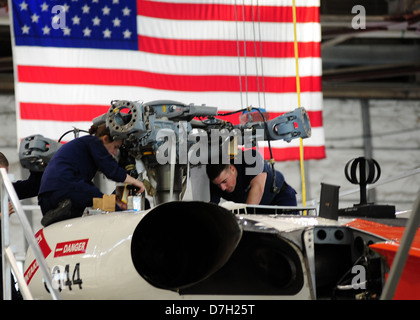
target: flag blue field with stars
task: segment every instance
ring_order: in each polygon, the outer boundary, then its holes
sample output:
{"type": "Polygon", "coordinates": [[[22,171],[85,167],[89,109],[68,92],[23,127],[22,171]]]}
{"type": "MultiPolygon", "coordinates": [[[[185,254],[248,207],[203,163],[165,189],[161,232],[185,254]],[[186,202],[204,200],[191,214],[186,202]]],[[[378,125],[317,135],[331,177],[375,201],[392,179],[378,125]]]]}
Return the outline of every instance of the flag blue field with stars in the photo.
{"type": "Polygon", "coordinates": [[[13,2],[14,32],[16,39],[16,45],[68,47],[114,49],[126,49],[137,50],[136,9],[136,1],[115,0],[103,1],[97,0],[86,2],[82,5],[75,5],[75,1],[66,2],[54,0],[42,1],[31,1],[27,0],[21,2],[17,1],[13,2]]]}

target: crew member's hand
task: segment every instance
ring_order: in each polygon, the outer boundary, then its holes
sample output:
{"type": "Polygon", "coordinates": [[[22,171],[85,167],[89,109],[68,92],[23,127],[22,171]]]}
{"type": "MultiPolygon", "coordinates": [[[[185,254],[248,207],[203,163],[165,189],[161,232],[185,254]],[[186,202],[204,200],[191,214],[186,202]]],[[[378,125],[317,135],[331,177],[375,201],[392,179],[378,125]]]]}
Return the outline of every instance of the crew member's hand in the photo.
{"type": "MultiPolygon", "coordinates": [[[[15,212],[13,206],[11,202],[9,200],[8,206],[9,204],[9,215],[10,215],[15,212]]],[[[1,219],[1,214],[2,214],[0,210],[0,217],[1,219]]]]}
{"type": "Polygon", "coordinates": [[[116,203],[121,209],[122,210],[127,210],[127,208],[128,208],[126,203],[122,202],[117,196],[116,198],[116,203]]]}
{"type": "Polygon", "coordinates": [[[138,193],[142,193],[146,190],[145,189],[144,183],[138,180],[135,181],[138,181],[138,184],[136,185],[139,189],[137,193],[140,194],[138,193]]]}
{"type": "Polygon", "coordinates": [[[134,178],[127,174],[126,179],[124,182],[135,186],[140,189],[139,190],[138,193],[140,193],[144,192],[145,188],[144,183],[134,178]]]}
{"type": "Polygon", "coordinates": [[[8,205],[9,203],[9,215],[10,215],[15,212],[13,206],[11,202],[9,201],[8,205]]]}

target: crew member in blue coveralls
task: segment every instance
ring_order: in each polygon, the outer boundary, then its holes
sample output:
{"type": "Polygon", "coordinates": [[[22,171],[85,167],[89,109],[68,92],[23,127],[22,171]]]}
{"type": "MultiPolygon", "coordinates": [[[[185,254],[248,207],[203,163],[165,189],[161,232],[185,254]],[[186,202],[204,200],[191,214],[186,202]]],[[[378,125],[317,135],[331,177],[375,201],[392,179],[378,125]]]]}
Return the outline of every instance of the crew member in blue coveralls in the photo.
{"type": "Polygon", "coordinates": [[[287,184],[282,173],[275,170],[275,182],[274,186],[278,192],[273,192],[273,183],[274,173],[272,168],[262,157],[257,151],[251,149],[243,152],[239,152],[240,161],[235,162],[231,159],[230,163],[224,164],[220,161],[220,164],[207,164],[206,169],[207,174],[210,180],[210,201],[214,203],[219,203],[220,198],[233,202],[259,205],[297,206],[296,192],[291,186],[287,184]]]}
{"type": "MultiPolygon", "coordinates": [[[[107,178],[117,182],[122,182],[133,185],[138,188],[140,193],[144,191],[144,184],[140,181],[127,174],[125,169],[121,168],[113,157],[116,155],[122,143],[122,140],[113,140],[108,129],[105,124],[98,126],[92,125],[89,131],[90,135],[77,138],[63,145],[54,155],[46,168],[42,178],[38,198],[43,216],[41,223],[45,226],[58,221],[80,216],[82,215],[85,208],[92,206],[94,197],[102,197],[103,193],[93,184],[92,180],[98,171],[102,172],[107,178]]],[[[117,205],[122,208],[124,204],[117,198],[117,205]]]]}

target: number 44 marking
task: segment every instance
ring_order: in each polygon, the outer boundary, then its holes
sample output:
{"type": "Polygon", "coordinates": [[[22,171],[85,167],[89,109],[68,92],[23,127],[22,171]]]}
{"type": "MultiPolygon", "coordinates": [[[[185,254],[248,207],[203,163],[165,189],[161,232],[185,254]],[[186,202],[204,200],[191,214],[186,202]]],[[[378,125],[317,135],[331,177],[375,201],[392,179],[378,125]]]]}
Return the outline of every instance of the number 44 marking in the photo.
{"type": "MultiPolygon", "coordinates": [[[[82,285],[83,281],[80,277],[80,263],[76,263],[72,273],[72,277],[70,280],[70,265],[68,264],[64,267],[60,265],[56,265],[52,270],[52,285],[54,289],[58,289],[60,292],[67,287],[71,291],[73,286],[79,286],[79,289],[82,289],[82,285]]],[[[44,281],[44,286],[49,293],[49,291],[44,281]]]]}

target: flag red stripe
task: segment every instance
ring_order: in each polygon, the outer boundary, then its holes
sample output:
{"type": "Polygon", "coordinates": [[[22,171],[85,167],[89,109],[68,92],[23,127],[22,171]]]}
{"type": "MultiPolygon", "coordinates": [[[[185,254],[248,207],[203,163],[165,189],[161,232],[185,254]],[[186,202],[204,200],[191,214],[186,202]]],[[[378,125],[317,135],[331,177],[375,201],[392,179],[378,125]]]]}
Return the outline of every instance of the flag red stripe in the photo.
{"type": "MultiPolygon", "coordinates": [[[[20,102],[20,111],[21,119],[30,120],[40,120],[63,121],[73,121],[77,122],[84,121],[91,121],[96,117],[101,115],[107,112],[110,106],[104,105],[85,105],[79,104],[73,105],[42,103],[38,103],[20,102]]],[[[322,111],[308,111],[308,115],[310,119],[312,127],[322,127],[322,111]]],[[[233,123],[234,125],[239,124],[239,113],[233,115],[220,117],[224,120],[233,123]]],[[[270,112],[269,119],[272,119],[282,114],[277,112],[270,112]]],[[[226,113],[230,111],[224,111],[220,113],[226,113]]]]}
{"type": "MultiPolygon", "coordinates": [[[[272,148],[273,158],[277,161],[281,161],[296,160],[300,159],[300,147],[288,147],[286,148],[272,148]]],[[[304,160],[308,160],[310,159],[317,160],[326,158],[325,146],[304,146],[304,160]]],[[[259,150],[264,153],[264,157],[266,160],[270,159],[270,153],[268,147],[264,147],[259,150]]]]}
{"type": "MultiPolygon", "coordinates": [[[[120,86],[134,86],[165,90],[199,92],[207,91],[220,92],[233,92],[240,91],[238,76],[222,75],[184,75],[162,74],[133,70],[82,68],[50,67],[35,66],[17,66],[19,82],[40,83],[67,84],[101,85],[120,86]]],[[[295,77],[271,77],[265,76],[264,80],[265,92],[296,92],[296,81],[295,77]]],[[[300,86],[302,92],[317,92],[321,91],[321,76],[308,76],[300,78],[300,86]]],[[[258,92],[259,88],[262,88],[262,77],[250,76],[246,78],[242,76],[242,88],[247,87],[248,92],[258,92]]]]}
{"type": "Polygon", "coordinates": [[[100,105],[67,105],[63,104],[41,103],[36,103],[20,102],[20,111],[21,119],[30,120],[44,120],[74,122],[85,121],[92,121],[96,117],[101,115],[107,112],[110,106],[100,105]]]}
{"type": "MultiPolygon", "coordinates": [[[[185,20],[204,20],[250,22],[282,22],[293,23],[292,6],[267,6],[247,5],[243,6],[239,2],[237,6],[228,4],[208,4],[202,3],[198,4],[192,3],[174,3],[160,2],[141,0],[137,0],[137,11],[138,15],[164,19],[185,20]],[[245,20],[243,14],[245,12],[245,20]]],[[[320,22],[319,7],[296,7],[296,18],[298,23],[315,22],[320,22]]]]}
{"type": "MultiPolygon", "coordinates": [[[[140,51],[160,54],[190,56],[224,56],[237,57],[239,48],[239,56],[244,57],[244,41],[218,40],[190,40],[164,39],[138,35],[138,45],[140,51]]],[[[294,57],[294,42],[261,42],[261,48],[259,42],[246,41],[246,57],[261,57],[261,53],[263,57],[290,58],[294,57]]],[[[320,57],[320,42],[300,42],[298,45],[299,58],[312,57],[320,57]]]]}

